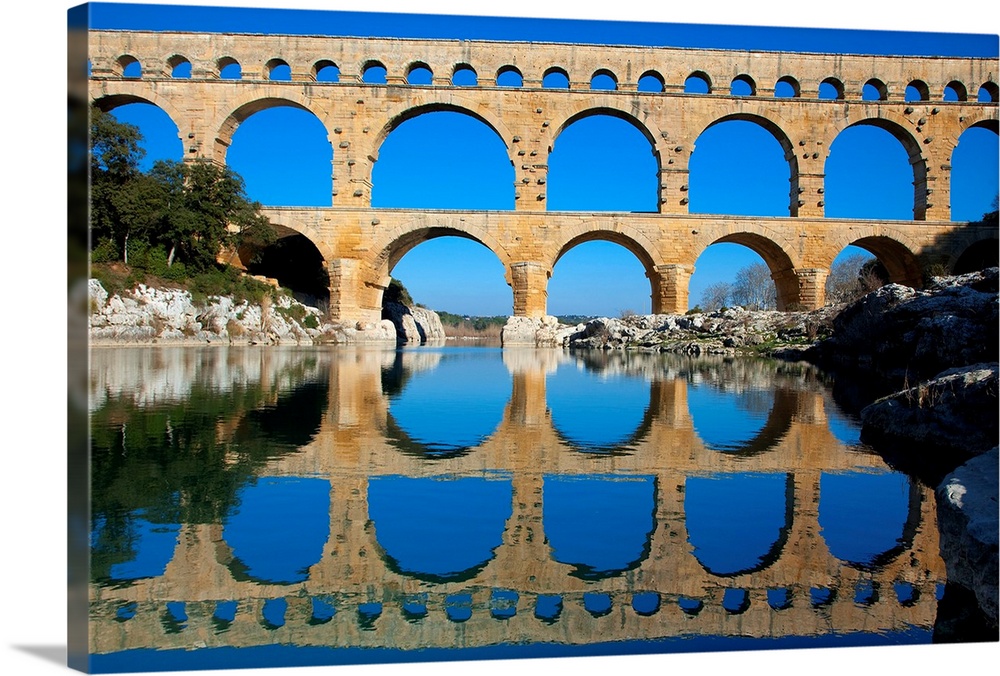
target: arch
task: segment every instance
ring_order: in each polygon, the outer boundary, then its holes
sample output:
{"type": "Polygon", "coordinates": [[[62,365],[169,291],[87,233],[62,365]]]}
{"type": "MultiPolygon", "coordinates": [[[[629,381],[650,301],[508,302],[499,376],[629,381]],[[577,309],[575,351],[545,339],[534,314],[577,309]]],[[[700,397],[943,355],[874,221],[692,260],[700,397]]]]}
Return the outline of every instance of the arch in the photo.
{"type": "Polygon", "coordinates": [[[643,92],[659,93],[665,91],[665,79],[658,71],[650,70],[643,73],[639,78],[637,82],[637,87],[638,91],[643,92]]]}
{"type": "Polygon", "coordinates": [[[501,134],[489,121],[465,108],[448,104],[429,104],[405,110],[389,121],[387,126],[376,136],[377,150],[369,155],[373,162],[371,177],[373,206],[410,208],[512,210],[515,204],[514,171],[510,148],[501,134]],[[442,150],[448,152],[450,163],[445,166],[439,166],[442,150]],[[388,147],[388,162],[383,156],[388,147]]]}
{"type": "Polygon", "coordinates": [[[128,54],[119,56],[115,61],[114,75],[125,78],[135,78],[137,79],[142,77],[142,66],[139,60],[135,57],[128,54]]]}
{"type": "MultiPolygon", "coordinates": [[[[781,190],[772,194],[773,186],[768,191],[766,186],[760,186],[765,191],[756,193],[762,198],[769,194],[773,200],[781,199],[782,211],[786,209],[789,215],[794,216],[798,214],[798,194],[791,194],[791,186],[798,185],[798,159],[791,141],[780,125],[773,120],[759,115],[743,113],[736,113],[721,117],[710,122],[695,140],[694,148],[689,163],[690,211],[696,214],[701,207],[698,203],[701,199],[697,185],[704,175],[697,170],[700,157],[704,155],[704,143],[699,156],[698,143],[710,129],[722,124],[733,122],[742,122],[751,123],[763,129],[777,142],[788,169],[788,178],[789,186],[781,185],[781,190]]],[[[723,212],[738,215],[751,215],[760,216],[785,214],[772,213],[770,208],[758,209],[734,204],[734,207],[723,212]],[[758,213],[765,210],[770,213],[758,213]]],[[[767,149],[750,149],[754,154],[753,160],[758,162],[761,158],[758,151],[767,152],[767,149]]],[[[754,177],[759,180],[766,177],[769,172],[758,172],[754,177]]],[[[713,162],[713,168],[717,169],[718,165],[713,162]]],[[[733,164],[735,168],[742,166],[733,164]]]]}
{"type": "Polygon", "coordinates": [[[312,70],[312,75],[315,81],[320,82],[339,82],[340,70],[338,65],[334,62],[327,59],[323,59],[314,63],[312,70]]]}
{"type": "Polygon", "coordinates": [[[819,99],[842,100],[845,98],[845,88],[843,82],[839,79],[835,77],[828,77],[821,82],[818,89],[818,95],[819,99]]]}
{"type": "Polygon", "coordinates": [[[387,68],[383,63],[377,60],[369,60],[364,63],[360,70],[360,78],[363,83],[370,84],[387,84],[387,68]]]}
{"type": "Polygon", "coordinates": [[[779,244],[774,238],[777,233],[767,231],[763,234],[747,230],[732,233],[711,241],[706,241],[703,247],[698,248],[699,255],[712,244],[723,243],[730,243],[743,245],[755,252],[762,258],[770,271],[775,284],[777,309],[781,311],[797,306],[800,302],[798,279],[794,273],[795,267],[791,258],[786,251],[795,251],[794,243],[790,242],[779,244]]]}
{"type": "Polygon", "coordinates": [[[628,226],[620,226],[616,224],[604,224],[591,222],[585,225],[577,226],[574,232],[566,233],[571,236],[562,245],[558,250],[551,263],[552,269],[564,255],[576,246],[589,241],[606,241],[615,243],[625,248],[638,259],[649,276],[655,273],[656,266],[660,264],[657,253],[657,249],[651,241],[642,234],[628,226]]]}
{"type": "Polygon", "coordinates": [[[542,83],[542,88],[555,89],[570,89],[570,84],[569,75],[565,69],[557,66],[549,67],[543,74],[542,83]]]}
{"type": "Polygon", "coordinates": [[[746,74],[739,74],[731,82],[730,91],[730,95],[735,96],[756,96],[757,92],[757,85],[753,78],[746,74]]]}
{"type": "Polygon", "coordinates": [[[799,401],[797,393],[786,388],[763,388],[749,384],[739,393],[728,391],[714,383],[702,381],[699,385],[689,381],[688,394],[689,413],[695,432],[706,448],[719,453],[746,458],[761,455],[778,446],[791,427],[799,401]]]}
{"type": "Polygon", "coordinates": [[[961,81],[953,80],[946,85],[943,94],[942,101],[968,101],[968,92],[966,87],[961,81]]]}
{"type": "Polygon", "coordinates": [[[998,183],[1000,176],[998,169],[1000,165],[1000,148],[998,142],[998,124],[996,120],[980,120],[974,122],[961,132],[949,160],[951,168],[949,196],[951,221],[979,222],[986,213],[995,210],[998,183]]]}
{"type": "Polygon", "coordinates": [[[388,568],[396,573],[435,583],[466,581],[476,576],[494,559],[496,550],[501,546],[505,527],[513,512],[513,485],[509,477],[462,477],[458,478],[385,476],[369,478],[367,493],[368,515],[374,530],[374,541],[388,568]]]}
{"type": "Polygon", "coordinates": [[[217,74],[220,79],[229,79],[238,80],[242,79],[242,68],[240,63],[235,58],[228,56],[223,56],[216,61],[217,74]]]}
{"type": "Polygon", "coordinates": [[[917,288],[922,287],[923,281],[922,269],[917,257],[905,243],[886,235],[872,235],[862,237],[846,243],[863,249],[877,258],[880,263],[884,266],[890,282],[917,288]]]}
{"type": "Polygon", "coordinates": [[[286,61],[280,58],[272,58],[265,64],[264,73],[264,79],[272,81],[291,81],[291,67],[286,61]]]}
{"type": "Polygon", "coordinates": [[[888,99],[888,88],[882,81],[877,78],[871,78],[862,86],[862,100],[875,101],[884,101],[888,99]]]}
{"type": "MultiPolygon", "coordinates": [[[[830,201],[831,193],[836,199],[836,193],[830,191],[836,184],[830,180],[836,172],[831,170],[831,159],[835,154],[835,145],[845,131],[857,127],[874,127],[887,132],[899,142],[906,156],[906,160],[912,169],[912,219],[917,220],[924,220],[926,212],[927,164],[922,154],[920,144],[905,125],[905,118],[896,119],[897,115],[881,109],[876,117],[868,117],[855,121],[836,131],[836,136],[832,139],[824,170],[826,177],[825,195],[827,217],[835,216],[852,217],[895,218],[885,212],[885,207],[892,205],[882,197],[878,213],[871,215],[861,215],[853,204],[847,215],[830,210],[830,201]]],[[[863,174],[854,173],[844,175],[862,176],[863,174]]],[[[850,172],[850,168],[843,171],[850,172]]]]}
{"type": "Polygon", "coordinates": [[[779,559],[791,533],[794,510],[794,479],[792,474],[733,473],[686,477],[684,488],[684,512],[686,529],[694,557],[707,572],[718,577],[734,577],[764,570],[779,559]],[[735,513],[742,515],[739,519],[732,518],[735,513]]]}
{"type": "Polygon", "coordinates": [[[94,100],[93,104],[107,113],[124,106],[140,104],[158,109],[164,118],[158,119],[149,116],[149,111],[142,111],[142,122],[134,120],[124,120],[141,127],[143,122],[151,123],[157,133],[144,135],[144,147],[146,153],[139,165],[144,171],[150,169],[156,160],[161,159],[183,160],[185,153],[180,125],[177,121],[184,119],[169,100],[162,97],[155,91],[146,91],[143,96],[131,94],[117,94],[107,95],[94,100]]]}
{"type": "Polygon", "coordinates": [[[919,80],[912,80],[907,86],[905,92],[905,101],[928,101],[930,97],[929,88],[925,81],[919,80]]]}
{"type": "Polygon", "coordinates": [[[607,69],[600,69],[591,76],[590,87],[591,90],[600,90],[613,91],[618,89],[618,80],[614,73],[607,69]]]}
{"type": "Polygon", "coordinates": [[[283,234],[275,242],[259,251],[242,248],[237,252],[241,262],[249,274],[258,275],[277,280],[281,287],[289,289],[298,301],[325,311],[329,304],[331,280],[324,256],[310,238],[301,233],[283,234]]]}
{"type": "Polygon", "coordinates": [[[549,149],[547,210],[655,212],[659,210],[659,181],[661,158],[653,131],[629,112],[601,105],[575,112],[556,126],[549,149]],[[620,163],[624,152],[629,153],[630,162],[609,176],[604,163],[620,163]],[[580,122],[585,138],[573,139],[574,133],[564,137],[566,131],[580,122]],[[597,134],[612,135],[616,143],[609,143],[607,138],[597,138],[597,134]],[[571,177],[577,181],[571,188],[566,182],[571,177]],[[646,145],[639,138],[644,140],[652,157],[644,156],[646,145]],[[627,123],[628,127],[612,127],[621,122],[627,123]],[[640,137],[630,137],[633,129],[639,133],[640,137]]]}
{"type": "Polygon", "coordinates": [[[175,54],[167,59],[167,64],[171,71],[171,77],[181,79],[190,79],[192,75],[192,64],[187,58],[179,54],[175,54]]]}
{"type": "Polygon", "coordinates": [[[227,150],[231,144],[233,135],[238,127],[251,116],[255,113],[277,107],[286,106],[299,109],[310,113],[323,123],[326,115],[321,111],[315,110],[311,107],[312,103],[309,98],[290,91],[283,91],[272,94],[266,91],[259,92],[253,92],[236,101],[233,108],[228,112],[223,111],[216,120],[214,126],[217,130],[214,161],[224,163],[227,150]]]}
{"type": "Polygon", "coordinates": [[[475,69],[469,63],[460,63],[455,66],[452,72],[451,83],[453,86],[466,87],[473,87],[478,86],[478,75],[475,69]]]}
{"type": "Polygon", "coordinates": [[[789,75],[787,75],[778,79],[775,84],[774,95],[777,98],[799,98],[801,94],[801,86],[797,79],[789,75]]]}
{"type": "Polygon", "coordinates": [[[693,71],[685,80],[684,92],[692,94],[708,94],[712,93],[712,81],[709,75],[703,71],[693,71]]]}
{"type": "Polygon", "coordinates": [[[1000,266],[1000,241],[995,237],[974,242],[967,246],[956,259],[951,268],[952,274],[957,275],[978,271],[990,267],[1000,266]]]}
{"type": "MultiPolygon", "coordinates": [[[[491,111],[480,109],[474,101],[464,99],[451,93],[445,100],[414,106],[407,104],[396,110],[390,110],[385,114],[388,119],[386,124],[375,136],[371,158],[373,162],[378,161],[379,151],[388,136],[403,123],[424,114],[442,111],[461,113],[475,119],[489,127],[502,140],[510,156],[513,135],[506,126],[502,119],[491,111]]],[[[512,168],[515,160],[510,159],[512,168]]]]}
{"type": "Polygon", "coordinates": [[[982,102],[991,102],[996,103],[1000,97],[1000,89],[996,83],[991,81],[987,81],[980,86],[977,97],[977,101],[982,102]]]}
{"type": "Polygon", "coordinates": [[[433,73],[429,65],[420,61],[411,63],[407,68],[406,73],[406,78],[407,84],[414,85],[429,85],[433,84],[433,73]]]}
{"type": "Polygon", "coordinates": [[[523,86],[523,75],[519,69],[512,65],[505,65],[497,70],[495,81],[497,86],[506,87],[514,87],[519,88],[523,86]]]}

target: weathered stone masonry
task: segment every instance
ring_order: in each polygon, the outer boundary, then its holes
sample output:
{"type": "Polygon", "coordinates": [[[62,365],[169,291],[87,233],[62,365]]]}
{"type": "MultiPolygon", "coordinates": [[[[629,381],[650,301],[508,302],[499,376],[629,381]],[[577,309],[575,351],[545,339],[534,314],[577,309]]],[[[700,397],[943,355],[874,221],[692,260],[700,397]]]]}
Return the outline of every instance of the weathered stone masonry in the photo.
{"type": "Polygon", "coordinates": [[[161,107],[177,124],[187,160],[208,159],[223,164],[235,129],[253,113],[275,106],[292,106],[312,112],[324,125],[333,149],[331,206],[323,208],[268,208],[267,215],[282,233],[308,236],[324,257],[331,279],[330,316],[339,320],[376,321],[392,266],[410,249],[429,238],[448,234],[470,237],[490,248],[504,265],[516,316],[544,316],[547,283],[557,259],[575,245],[596,238],[620,243],[638,257],[649,276],[653,312],[685,312],[688,306],[688,283],[698,256],[714,242],[745,244],[762,256],[773,274],[780,307],[816,308],[824,303],[824,284],[833,260],[846,245],[859,245],[879,257],[895,282],[919,286],[924,268],[935,263],[951,270],[968,247],[998,239],[993,229],[950,221],[950,159],[962,132],[976,125],[998,131],[998,62],[991,59],[762,52],[507,42],[152,32],[90,31],[90,98],[104,110],[143,100],[161,107]],[[416,115],[441,109],[465,113],[487,124],[503,140],[515,171],[514,211],[448,211],[371,208],[372,169],[383,141],[400,123],[416,115]],[[648,138],[660,169],[659,212],[649,214],[546,211],[547,158],[559,133],[572,122],[592,114],[610,114],[630,122],[648,138]],[[688,163],[697,137],[711,125],[734,119],[753,121],[771,132],[784,149],[789,166],[789,216],[780,218],[688,214],[688,163]],[[824,218],[824,164],[839,132],[858,124],[876,125],[892,133],[908,152],[913,170],[913,221],[824,218]],[[542,78],[554,69],[568,75],[569,89],[542,88],[542,78]],[[431,85],[409,85],[406,74],[420,66],[434,73],[431,85]],[[693,74],[709,83],[709,94],[684,94],[684,82],[693,74]],[[386,68],[386,84],[364,83],[364,71],[373,64],[386,68]],[[451,76],[458,69],[474,70],[476,86],[453,86],[451,76]],[[616,90],[590,90],[592,76],[606,73],[616,82],[616,90]],[[497,86],[496,76],[511,70],[522,76],[521,87],[497,86]],[[750,96],[730,96],[728,86],[736,77],[751,84],[750,96]],[[661,92],[638,92],[637,82],[648,75],[663,83],[661,92]],[[317,82],[317,73],[328,64],[339,68],[338,82],[317,82]],[[240,80],[221,79],[221,69],[234,62],[242,68],[240,80]],[[872,84],[882,93],[882,101],[861,100],[863,85],[872,84]],[[775,98],[773,88],[780,81],[790,84],[796,96],[775,98]],[[819,87],[824,81],[837,89],[838,99],[819,99],[819,87]],[[268,79],[277,65],[290,66],[290,81],[268,79]],[[171,78],[174,65],[190,62],[191,78],[171,78]],[[143,76],[124,78],[124,67],[138,60],[143,76]],[[923,92],[922,101],[904,101],[908,84],[923,92]],[[959,101],[942,100],[947,87],[958,93],[959,101]],[[989,103],[974,100],[981,87],[990,95],[989,103]]]}

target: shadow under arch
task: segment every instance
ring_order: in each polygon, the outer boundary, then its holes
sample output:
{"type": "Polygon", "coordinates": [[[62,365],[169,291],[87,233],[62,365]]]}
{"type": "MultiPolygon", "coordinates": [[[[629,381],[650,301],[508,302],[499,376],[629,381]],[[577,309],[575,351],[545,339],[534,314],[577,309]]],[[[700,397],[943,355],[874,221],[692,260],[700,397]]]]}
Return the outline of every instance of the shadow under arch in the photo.
{"type": "MultiPolygon", "coordinates": [[[[787,473],[783,475],[755,474],[714,475],[707,477],[688,477],[685,486],[684,510],[689,542],[695,550],[691,553],[701,566],[712,575],[727,578],[758,572],[766,569],[778,561],[788,541],[793,526],[795,499],[793,474],[787,473]],[[766,549],[751,562],[729,560],[733,543],[742,540],[744,550],[763,544],[766,549]],[[737,497],[744,508],[754,508],[770,514],[758,514],[753,518],[732,519],[730,508],[739,507],[719,499],[737,497]],[[743,482],[741,496],[729,485],[716,496],[711,489],[723,487],[719,482],[743,482]],[[768,482],[780,483],[780,491],[773,491],[768,482]],[[765,523],[764,516],[770,516],[774,519],[765,523]],[[746,543],[749,538],[757,538],[756,542],[746,543]],[[779,508],[775,503],[776,499],[783,503],[779,508]],[[763,532],[765,527],[776,531],[763,532]],[[747,531],[755,528],[758,532],[747,531]]],[[[752,554],[752,551],[743,551],[739,554],[752,554]]]]}
{"type": "Polygon", "coordinates": [[[875,256],[884,267],[888,275],[888,282],[903,285],[918,289],[923,287],[923,278],[922,267],[916,255],[904,244],[890,237],[882,235],[880,236],[867,236],[853,241],[848,244],[861,248],[875,256]]]}
{"type": "Polygon", "coordinates": [[[766,131],[777,141],[781,148],[788,166],[789,173],[788,178],[790,186],[790,196],[788,208],[790,216],[798,216],[798,199],[799,173],[798,158],[793,145],[787,134],[779,123],[761,115],[749,113],[735,113],[733,114],[725,115],[710,122],[698,135],[695,139],[693,153],[697,151],[697,140],[707,131],[718,125],[728,122],[737,121],[747,122],[757,125],[766,131]]]}
{"type": "Polygon", "coordinates": [[[971,243],[957,255],[949,267],[951,274],[960,275],[985,269],[991,267],[1000,267],[1000,239],[994,237],[978,240],[971,243]]]}
{"type": "Polygon", "coordinates": [[[730,233],[711,242],[704,249],[714,244],[723,243],[730,243],[745,246],[759,255],[764,261],[771,273],[771,277],[775,285],[777,310],[781,311],[793,308],[800,303],[800,288],[793,261],[782,246],[770,238],[760,234],[747,231],[730,233]]]}
{"type": "MultiPolygon", "coordinates": [[[[852,122],[844,127],[837,130],[829,145],[830,152],[840,135],[847,130],[856,127],[870,126],[886,131],[900,143],[912,168],[914,192],[913,199],[913,220],[925,220],[927,205],[926,199],[927,183],[927,159],[922,155],[920,143],[905,126],[905,119],[898,121],[889,118],[890,112],[880,109],[880,117],[869,117],[852,122]]],[[[829,154],[825,161],[829,162],[829,154]]],[[[824,164],[824,173],[826,169],[824,164]]]]}
{"type": "MultiPolygon", "coordinates": [[[[761,427],[753,437],[740,443],[738,447],[732,448],[721,448],[705,442],[702,434],[698,433],[698,424],[694,424],[695,432],[706,448],[732,456],[744,458],[759,456],[777,447],[790,429],[799,404],[799,396],[797,391],[784,387],[777,387],[772,390],[774,396],[774,400],[767,417],[761,427]]],[[[693,422],[697,419],[692,410],[691,417],[693,422]]]]}

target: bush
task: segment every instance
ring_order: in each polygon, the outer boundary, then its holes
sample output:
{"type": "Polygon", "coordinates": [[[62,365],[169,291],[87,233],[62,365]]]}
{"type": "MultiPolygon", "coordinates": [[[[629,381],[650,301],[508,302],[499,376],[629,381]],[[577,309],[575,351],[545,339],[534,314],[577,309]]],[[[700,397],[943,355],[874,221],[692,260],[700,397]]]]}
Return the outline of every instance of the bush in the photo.
{"type": "Polygon", "coordinates": [[[91,254],[91,263],[110,263],[119,260],[119,255],[116,245],[109,239],[102,239],[94,248],[91,254]]]}

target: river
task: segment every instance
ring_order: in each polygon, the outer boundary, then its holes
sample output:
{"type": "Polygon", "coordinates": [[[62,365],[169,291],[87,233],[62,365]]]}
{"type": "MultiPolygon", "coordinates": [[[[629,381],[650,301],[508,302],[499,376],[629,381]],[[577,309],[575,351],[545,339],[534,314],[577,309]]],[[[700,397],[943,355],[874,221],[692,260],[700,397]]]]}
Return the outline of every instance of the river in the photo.
{"type": "Polygon", "coordinates": [[[94,348],[90,372],[92,467],[90,622],[91,669],[99,673],[156,669],[268,666],[931,643],[946,579],[939,551],[934,491],[891,467],[859,441],[859,422],[837,407],[828,377],[810,366],[764,360],[693,358],[639,353],[445,347],[404,349],[214,348],[94,348]]]}

